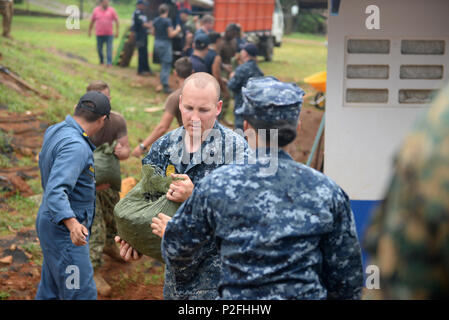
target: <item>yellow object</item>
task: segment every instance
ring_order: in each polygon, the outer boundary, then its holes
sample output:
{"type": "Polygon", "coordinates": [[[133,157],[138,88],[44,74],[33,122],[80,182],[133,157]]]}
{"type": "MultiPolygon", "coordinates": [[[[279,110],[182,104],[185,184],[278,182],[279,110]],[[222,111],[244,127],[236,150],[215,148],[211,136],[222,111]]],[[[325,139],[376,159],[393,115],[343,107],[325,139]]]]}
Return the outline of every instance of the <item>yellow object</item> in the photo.
{"type": "Polygon", "coordinates": [[[121,185],[121,192],[119,193],[120,197],[120,199],[124,198],[128,192],[136,186],[138,182],[135,178],[131,177],[129,177],[124,179],[123,178],[121,185]]]}
{"type": "Polygon", "coordinates": [[[170,164],[170,165],[167,166],[166,171],[166,175],[167,177],[171,175],[173,172],[173,175],[176,171],[174,166],[170,164]]]}
{"type": "Polygon", "coordinates": [[[316,89],[318,91],[325,92],[326,90],[327,71],[323,71],[318,73],[317,73],[310,76],[304,79],[305,83],[310,85],[316,89]]]}

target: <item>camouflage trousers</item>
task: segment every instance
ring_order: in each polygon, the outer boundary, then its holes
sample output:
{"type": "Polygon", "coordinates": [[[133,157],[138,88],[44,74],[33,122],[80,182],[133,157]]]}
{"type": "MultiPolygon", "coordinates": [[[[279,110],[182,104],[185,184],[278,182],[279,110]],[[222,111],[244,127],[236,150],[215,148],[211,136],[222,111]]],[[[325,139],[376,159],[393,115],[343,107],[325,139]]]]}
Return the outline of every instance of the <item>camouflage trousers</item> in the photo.
{"type": "Polygon", "coordinates": [[[9,36],[10,32],[13,15],[13,2],[5,1],[0,1],[0,13],[3,17],[3,35],[5,36],[9,36]]]}
{"type": "Polygon", "coordinates": [[[115,245],[114,238],[117,234],[117,231],[113,211],[115,206],[120,199],[118,192],[109,188],[101,191],[97,191],[96,198],[96,206],[95,217],[91,229],[91,234],[89,243],[91,263],[94,269],[99,267],[103,264],[103,260],[102,256],[104,247],[115,245]]]}

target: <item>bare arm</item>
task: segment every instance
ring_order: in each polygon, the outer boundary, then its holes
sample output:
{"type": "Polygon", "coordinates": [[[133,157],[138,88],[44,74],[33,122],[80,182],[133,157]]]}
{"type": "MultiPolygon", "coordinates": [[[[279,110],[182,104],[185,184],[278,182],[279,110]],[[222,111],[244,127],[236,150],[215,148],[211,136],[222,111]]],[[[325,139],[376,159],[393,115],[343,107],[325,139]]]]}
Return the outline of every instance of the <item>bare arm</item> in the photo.
{"type": "Polygon", "coordinates": [[[169,38],[173,38],[182,31],[182,30],[179,24],[178,24],[174,30],[173,27],[168,27],[167,29],[167,33],[169,37],[169,38]]]}
{"type": "Polygon", "coordinates": [[[221,72],[222,58],[218,55],[217,55],[214,60],[212,67],[212,75],[216,78],[219,83],[220,87],[222,91],[223,96],[228,97],[229,95],[226,84],[221,76],[221,72]]]}
{"type": "MultiPolygon", "coordinates": [[[[167,132],[173,120],[174,116],[170,113],[166,111],[165,111],[160,122],[152,132],[142,143],[146,149],[150,146],[158,139],[167,132]]],[[[133,156],[138,157],[142,155],[143,151],[138,145],[133,151],[132,154],[133,156]]]]}
{"type": "Polygon", "coordinates": [[[91,36],[91,32],[93,27],[95,23],[95,20],[92,19],[90,22],[88,31],[88,35],[89,37],[91,36]]]}

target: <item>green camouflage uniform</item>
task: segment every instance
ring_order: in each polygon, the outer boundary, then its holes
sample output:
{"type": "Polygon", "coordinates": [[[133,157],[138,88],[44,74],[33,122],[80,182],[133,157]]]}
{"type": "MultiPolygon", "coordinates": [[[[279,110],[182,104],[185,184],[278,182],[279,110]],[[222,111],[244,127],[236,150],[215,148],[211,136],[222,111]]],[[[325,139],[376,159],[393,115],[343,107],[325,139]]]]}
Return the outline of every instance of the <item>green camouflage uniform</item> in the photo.
{"type": "Polygon", "coordinates": [[[96,198],[96,206],[95,217],[92,225],[91,236],[89,243],[90,249],[90,256],[93,268],[95,269],[99,267],[103,264],[102,256],[104,247],[115,246],[114,236],[118,234],[117,231],[113,213],[114,208],[120,199],[119,193],[111,188],[101,191],[97,191],[96,198]]]}
{"type": "Polygon", "coordinates": [[[384,203],[376,213],[366,235],[365,246],[372,255],[372,263],[380,268],[380,290],[369,290],[367,297],[390,299],[436,299],[449,297],[449,85],[439,95],[430,109],[419,118],[414,129],[408,136],[398,155],[395,165],[395,172],[384,203]],[[375,292],[376,296],[370,295],[375,292]]]}

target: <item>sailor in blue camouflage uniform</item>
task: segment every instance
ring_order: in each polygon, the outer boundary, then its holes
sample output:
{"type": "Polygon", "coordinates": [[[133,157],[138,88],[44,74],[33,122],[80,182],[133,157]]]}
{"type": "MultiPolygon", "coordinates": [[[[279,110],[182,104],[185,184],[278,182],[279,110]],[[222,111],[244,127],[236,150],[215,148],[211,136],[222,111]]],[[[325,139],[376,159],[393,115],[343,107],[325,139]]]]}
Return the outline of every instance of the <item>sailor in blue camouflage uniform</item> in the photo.
{"type": "Polygon", "coordinates": [[[162,250],[164,260],[172,266],[178,283],[186,282],[201,271],[201,253],[213,243],[218,247],[222,266],[222,274],[219,286],[219,299],[360,299],[363,283],[361,253],[348,197],[338,185],[323,174],[295,161],[282,149],[276,150],[278,145],[284,147],[295,139],[301,104],[304,92],[294,84],[280,82],[272,77],[251,78],[243,91],[244,103],[241,113],[245,120],[244,129],[278,129],[278,144],[248,136],[248,142],[252,149],[257,149],[258,156],[256,164],[232,165],[219,168],[197,183],[191,196],[165,225],[157,217],[152,225],[154,233],[164,228],[162,250]],[[278,163],[277,170],[267,170],[267,165],[276,156],[278,163]]]}
{"type": "MultiPolygon", "coordinates": [[[[155,142],[147,155],[141,163],[155,165],[162,169],[166,174],[176,173],[175,177],[187,178],[195,185],[203,178],[209,174],[215,169],[224,165],[246,161],[248,149],[248,145],[244,138],[219,124],[216,119],[221,110],[222,103],[219,99],[220,91],[218,83],[213,76],[206,73],[196,73],[185,80],[180,100],[180,109],[183,122],[183,126],[168,133],[155,142]],[[190,153],[186,146],[187,142],[186,133],[192,135],[196,120],[201,120],[201,133],[208,136],[201,142],[201,146],[198,151],[190,153]],[[212,129],[208,135],[207,130],[212,129]]],[[[181,282],[175,279],[176,272],[170,264],[166,264],[164,290],[164,299],[215,299],[219,296],[217,289],[221,270],[220,259],[215,244],[211,242],[196,253],[198,266],[197,272],[181,282]]],[[[183,198],[178,198],[175,194],[184,192],[172,184],[167,195],[168,200],[181,202],[190,196],[192,190],[183,198]]]]}

